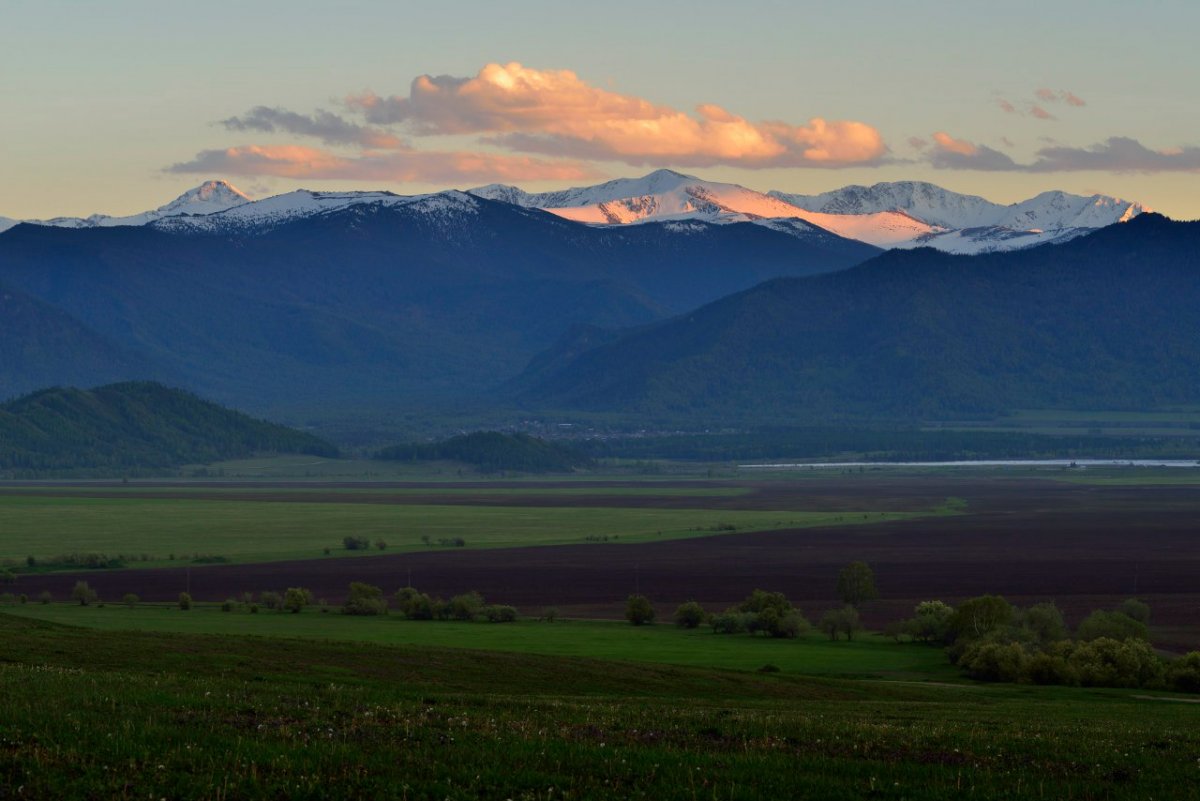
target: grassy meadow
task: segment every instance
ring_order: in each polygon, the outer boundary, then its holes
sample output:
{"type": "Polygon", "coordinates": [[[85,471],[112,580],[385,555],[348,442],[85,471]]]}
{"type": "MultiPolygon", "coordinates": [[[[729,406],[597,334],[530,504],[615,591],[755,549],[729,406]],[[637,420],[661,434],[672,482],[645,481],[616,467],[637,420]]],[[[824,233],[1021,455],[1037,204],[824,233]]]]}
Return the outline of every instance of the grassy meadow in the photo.
{"type": "MultiPolygon", "coordinates": [[[[388,553],[429,550],[461,537],[466,548],[500,548],[597,542],[638,543],[742,531],[880,522],[922,516],[911,512],[784,511],[641,508],[587,505],[587,496],[578,496],[578,505],[559,506],[306,502],[302,500],[272,501],[249,492],[237,500],[121,497],[118,489],[110,497],[72,497],[68,495],[0,495],[0,556],[21,563],[30,555],[42,561],[63,553],[146,554],[148,559],[128,562],[130,567],[159,567],[180,563],[169,558],[173,554],[186,561],[196,554],[224,557],[228,562],[255,562],[378,554],[374,542],[384,540],[388,553]],[[344,550],[342,542],[344,536],[365,537],[372,545],[365,550],[344,550]]],[[[950,503],[926,514],[950,514],[956,510],[950,503]]]]}
{"type": "Polygon", "coordinates": [[[846,679],[486,651],[265,637],[99,631],[0,614],[0,794],[35,798],[312,799],[341,798],[685,799],[848,798],[933,799],[1198,798],[1196,755],[1200,750],[1195,707],[1165,694],[846,679]]]}

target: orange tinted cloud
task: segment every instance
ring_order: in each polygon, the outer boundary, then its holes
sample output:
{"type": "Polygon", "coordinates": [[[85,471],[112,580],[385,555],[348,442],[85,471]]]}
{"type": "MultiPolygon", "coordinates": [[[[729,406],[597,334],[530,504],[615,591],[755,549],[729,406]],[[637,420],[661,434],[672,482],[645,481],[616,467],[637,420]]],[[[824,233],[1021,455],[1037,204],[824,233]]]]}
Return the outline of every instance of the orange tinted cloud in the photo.
{"type": "Polygon", "coordinates": [[[381,97],[370,93],[347,98],[345,103],[375,125],[403,124],[416,135],[489,134],[492,141],[510,149],[561,156],[615,160],[633,164],[653,162],[689,166],[728,164],[749,167],[796,166],[835,167],[879,163],[888,151],[878,130],[862,122],[813,118],[801,126],[780,122],[752,122],[716,104],[701,104],[694,114],[590,85],[568,70],[538,70],[516,63],[487,65],[472,78],[421,75],[412,82],[408,96],[381,97]]]}
{"type": "Polygon", "coordinates": [[[481,182],[527,180],[575,180],[599,177],[593,170],[574,162],[552,162],[521,156],[460,151],[406,151],[340,156],[320,149],[294,145],[268,146],[248,145],[216,150],[203,151],[190,161],[173,165],[167,171],[181,173],[269,176],[295,179],[416,182],[427,183],[481,182]]]}

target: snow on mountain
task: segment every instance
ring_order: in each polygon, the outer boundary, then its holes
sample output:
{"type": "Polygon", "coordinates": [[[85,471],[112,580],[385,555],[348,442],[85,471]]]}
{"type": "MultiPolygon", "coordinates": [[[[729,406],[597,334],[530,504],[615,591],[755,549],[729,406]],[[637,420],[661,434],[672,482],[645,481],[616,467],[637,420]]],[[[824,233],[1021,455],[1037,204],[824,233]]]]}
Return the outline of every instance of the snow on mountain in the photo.
{"type": "Polygon", "coordinates": [[[898,249],[911,249],[919,247],[930,247],[949,253],[963,255],[972,255],[1022,249],[1050,243],[1062,243],[1090,233],[1096,229],[1087,227],[1077,227],[1044,231],[1039,229],[1029,230],[1018,230],[1002,226],[989,226],[946,231],[928,234],[894,246],[898,249]]]}
{"type": "Polygon", "coordinates": [[[376,205],[387,207],[406,207],[412,211],[430,216],[469,213],[476,209],[477,201],[473,196],[454,190],[426,195],[404,196],[385,191],[319,192],[308,190],[297,190],[292,192],[241,204],[223,211],[200,216],[174,216],[156,221],[155,227],[164,230],[187,232],[238,232],[270,229],[291,221],[330,213],[357,206],[376,205]]]}
{"type": "Polygon", "coordinates": [[[235,187],[225,181],[210,180],[184,193],[174,200],[156,209],[138,214],[118,217],[101,214],[95,214],[85,218],[60,217],[44,220],[29,220],[34,224],[57,227],[82,228],[125,226],[142,226],[161,219],[186,215],[204,215],[222,211],[249,202],[249,198],[235,187]]]}
{"type": "MultiPolygon", "coordinates": [[[[953,192],[929,183],[910,181],[857,185],[815,195],[792,194],[775,191],[765,194],[734,184],[709,181],[662,168],[639,178],[622,178],[597,185],[534,194],[513,186],[494,184],[463,192],[454,190],[428,195],[403,196],[386,191],[323,192],[300,190],[254,201],[225,181],[208,181],[155,210],[125,217],[101,216],[30,221],[42,225],[81,228],[152,224],[163,230],[201,232],[247,232],[356,206],[408,207],[414,212],[430,215],[451,230],[453,215],[476,211],[477,197],[545,211],[576,223],[609,226],[651,222],[723,224],[749,221],[805,238],[829,233],[887,248],[932,247],[954,253],[978,253],[1014,249],[1070,239],[1115,222],[1123,222],[1149,209],[1138,204],[1102,195],[1082,197],[1055,190],[1012,205],[996,204],[981,197],[953,192]]],[[[21,222],[0,217],[0,233],[21,222]]]]}
{"type": "Polygon", "coordinates": [[[635,179],[620,179],[594,186],[534,194],[509,186],[495,184],[470,190],[473,195],[545,210],[573,221],[592,224],[614,225],[687,218],[719,223],[785,218],[801,219],[841,236],[887,247],[935,231],[934,227],[905,214],[889,210],[876,213],[844,215],[819,213],[801,208],[784,200],[733,184],[706,181],[699,178],[663,169],[635,179]]]}
{"type": "Polygon", "coordinates": [[[816,195],[791,194],[775,191],[768,193],[773,197],[811,211],[839,214],[864,214],[888,211],[902,211],[931,225],[954,230],[999,226],[1020,231],[1102,227],[1113,223],[1126,221],[1147,209],[1139,204],[1101,195],[1082,197],[1058,191],[1045,192],[1032,199],[1010,205],[997,204],[981,197],[953,192],[925,182],[902,181],[878,183],[869,187],[854,185],[816,195]]]}

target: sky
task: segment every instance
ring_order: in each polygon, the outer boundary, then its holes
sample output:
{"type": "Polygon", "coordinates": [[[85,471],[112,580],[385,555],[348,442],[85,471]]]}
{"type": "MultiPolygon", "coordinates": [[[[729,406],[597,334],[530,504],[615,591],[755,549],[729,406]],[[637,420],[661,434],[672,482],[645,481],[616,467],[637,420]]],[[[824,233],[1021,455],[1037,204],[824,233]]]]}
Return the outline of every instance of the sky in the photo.
{"type": "Polygon", "coordinates": [[[1176,1],[1005,2],[671,2],[413,2],[220,0],[192,3],[125,1],[0,0],[0,215],[16,218],[133,213],[159,206],[206,179],[227,179],[255,198],[295,189],[384,189],[407,194],[501,182],[537,191],[640,175],[662,166],[755,189],[810,193],[877,181],[922,180],[1009,204],[1050,189],[1121,196],[1180,219],[1200,219],[1200,47],[1200,3],[1176,1]]]}

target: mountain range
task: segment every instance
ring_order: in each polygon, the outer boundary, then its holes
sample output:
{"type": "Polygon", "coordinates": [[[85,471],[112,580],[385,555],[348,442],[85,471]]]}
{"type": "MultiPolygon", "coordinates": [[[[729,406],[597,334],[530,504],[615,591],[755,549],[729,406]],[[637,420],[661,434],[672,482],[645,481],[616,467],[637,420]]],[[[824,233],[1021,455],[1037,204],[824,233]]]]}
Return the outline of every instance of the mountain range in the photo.
{"type": "Polygon", "coordinates": [[[251,411],[375,407],[444,398],[476,398],[520,372],[535,355],[582,328],[618,329],[669,317],[776,276],[810,274],[853,266],[880,252],[798,220],[720,225],[698,221],[614,228],[580,225],[543,212],[453,191],[413,198],[381,193],[295,192],[209,214],[167,216],[141,226],[66,227],[24,224],[0,234],[0,290],[22,314],[0,317],[0,334],[11,357],[0,374],[0,396],[29,391],[49,383],[82,384],[147,377],[183,386],[251,411]]]}
{"type": "Polygon", "coordinates": [[[1183,369],[1197,348],[1195,318],[1195,230],[1116,199],[1049,193],[1009,207],[913,181],[851,188],[813,196],[766,194],[661,170],[642,177],[540,195],[501,185],[415,196],[378,192],[293,192],[253,201],[224,182],[210,181],[150,213],[16,224],[0,235],[0,398],[52,385],[152,379],[178,385],[250,411],[290,419],[388,415],[399,409],[554,409],[698,419],[775,419],[775,414],[903,418],[971,414],[1027,406],[1128,407],[1195,400],[1183,369]],[[1103,320],[1120,320],[1126,331],[1113,339],[1103,320]],[[956,257],[921,244],[983,254],[956,257]]]}
{"type": "MultiPolygon", "coordinates": [[[[1020,203],[1001,205],[976,196],[955,193],[929,183],[906,181],[847,187],[816,195],[755,191],[738,185],[705,180],[662,168],[638,179],[617,179],[599,185],[533,194],[513,186],[495,184],[468,190],[471,195],[522,207],[545,210],[565,219],[594,226],[612,226],[651,222],[705,222],[715,224],[742,222],[779,226],[779,221],[801,220],[835,234],[885,248],[932,247],[949,252],[975,253],[1014,249],[1067,240],[1149,210],[1140,204],[1101,195],[1085,197],[1052,190],[1020,203]]],[[[224,181],[208,181],[158,209],[128,216],[93,215],[86,218],[63,217],[27,222],[54,227],[85,228],[157,224],[174,230],[235,231],[257,230],[355,205],[408,205],[418,201],[429,206],[431,196],[402,196],[387,192],[316,192],[301,190],[254,201],[224,181]]],[[[19,224],[16,220],[0,217],[0,232],[19,224]]],[[[452,205],[458,192],[440,193],[452,205]]]]}
{"type": "Polygon", "coordinates": [[[701,421],[789,421],[798,425],[841,418],[940,419],[965,415],[990,415],[1019,408],[1142,409],[1194,404],[1200,397],[1200,222],[1182,223],[1149,213],[1063,244],[973,257],[949,255],[930,249],[891,251],[853,269],[807,278],[778,278],[675,318],[630,331],[557,359],[542,357],[513,386],[527,405],[701,421]]]}

